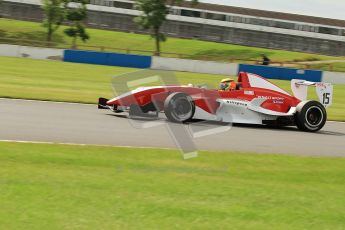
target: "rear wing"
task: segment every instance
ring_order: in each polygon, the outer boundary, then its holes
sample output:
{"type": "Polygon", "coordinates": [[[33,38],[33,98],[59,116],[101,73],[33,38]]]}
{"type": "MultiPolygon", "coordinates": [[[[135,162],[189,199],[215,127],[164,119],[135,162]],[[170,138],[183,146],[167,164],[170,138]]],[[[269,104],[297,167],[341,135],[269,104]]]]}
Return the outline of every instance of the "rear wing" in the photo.
{"type": "Polygon", "coordinates": [[[308,90],[308,86],[312,86],[316,88],[316,93],[319,99],[319,100],[324,106],[326,108],[332,105],[333,95],[333,85],[329,83],[317,82],[312,82],[304,80],[294,79],[291,82],[291,88],[293,93],[295,97],[302,101],[303,101],[307,100],[308,90]]]}

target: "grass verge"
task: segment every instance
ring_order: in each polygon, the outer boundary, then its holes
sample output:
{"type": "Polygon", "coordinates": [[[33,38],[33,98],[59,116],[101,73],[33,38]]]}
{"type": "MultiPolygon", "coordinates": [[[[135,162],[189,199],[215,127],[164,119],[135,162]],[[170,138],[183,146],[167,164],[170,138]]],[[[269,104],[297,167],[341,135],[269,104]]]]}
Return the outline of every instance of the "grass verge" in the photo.
{"type": "Polygon", "coordinates": [[[315,64],[310,66],[311,69],[314,69],[326,71],[345,72],[345,62],[335,62],[337,63],[332,63],[332,68],[330,68],[329,64],[315,64]]]}
{"type": "Polygon", "coordinates": [[[272,155],[202,152],[199,157],[192,160],[183,161],[179,152],[172,150],[123,148],[37,144],[11,143],[0,142],[0,229],[74,229],[233,229],[334,229],[343,229],[345,222],[345,158],[326,158],[272,155]]]}

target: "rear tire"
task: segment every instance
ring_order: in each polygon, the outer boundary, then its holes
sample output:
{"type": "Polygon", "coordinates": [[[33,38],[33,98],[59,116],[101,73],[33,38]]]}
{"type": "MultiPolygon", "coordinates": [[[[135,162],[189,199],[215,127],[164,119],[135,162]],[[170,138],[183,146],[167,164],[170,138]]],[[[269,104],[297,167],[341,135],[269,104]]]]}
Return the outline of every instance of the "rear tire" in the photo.
{"type": "Polygon", "coordinates": [[[326,110],[323,105],[319,102],[315,101],[305,101],[300,103],[297,107],[297,111],[295,117],[295,121],[296,125],[300,130],[310,132],[316,132],[323,128],[326,122],[327,118],[327,114],[326,110]]]}
{"type": "Polygon", "coordinates": [[[168,119],[169,120],[173,122],[180,123],[186,122],[192,120],[193,117],[195,112],[195,105],[193,100],[192,97],[186,94],[182,93],[171,93],[166,99],[164,103],[164,110],[165,114],[168,119]]]}

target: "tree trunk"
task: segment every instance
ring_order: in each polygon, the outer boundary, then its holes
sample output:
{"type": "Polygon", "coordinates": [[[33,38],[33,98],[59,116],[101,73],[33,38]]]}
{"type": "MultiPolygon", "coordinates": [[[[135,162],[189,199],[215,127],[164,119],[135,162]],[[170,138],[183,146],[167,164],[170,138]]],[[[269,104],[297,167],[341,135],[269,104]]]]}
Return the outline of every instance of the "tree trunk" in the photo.
{"type": "Polygon", "coordinates": [[[51,41],[52,39],[53,30],[52,29],[52,25],[49,25],[48,28],[47,38],[48,46],[51,41]]]}
{"type": "Polygon", "coordinates": [[[74,36],[72,42],[72,49],[76,49],[76,46],[77,36],[74,36]]]}
{"type": "Polygon", "coordinates": [[[160,47],[160,35],[159,28],[155,28],[154,31],[155,35],[156,49],[155,55],[158,56],[160,56],[161,52],[160,47]]]}

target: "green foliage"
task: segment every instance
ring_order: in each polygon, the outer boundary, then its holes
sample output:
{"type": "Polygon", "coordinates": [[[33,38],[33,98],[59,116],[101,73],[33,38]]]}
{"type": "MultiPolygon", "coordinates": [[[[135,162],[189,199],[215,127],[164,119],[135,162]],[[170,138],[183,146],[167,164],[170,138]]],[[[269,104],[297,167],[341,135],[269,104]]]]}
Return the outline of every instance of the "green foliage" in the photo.
{"type": "Polygon", "coordinates": [[[78,23],[75,27],[71,27],[66,29],[65,32],[65,34],[71,37],[78,37],[78,35],[81,39],[81,40],[85,42],[85,41],[89,39],[89,35],[86,32],[85,28],[79,24],[78,23]]]}
{"type": "Polygon", "coordinates": [[[159,0],[138,0],[136,3],[136,7],[143,12],[143,14],[136,18],[136,22],[142,26],[143,28],[147,29],[159,27],[163,24],[169,11],[167,6],[165,5],[165,1],[159,0]]]}
{"type": "Polygon", "coordinates": [[[43,11],[45,17],[43,21],[43,26],[48,29],[47,30],[47,40],[49,43],[52,39],[52,37],[53,33],[57,30],[62,23],[65,17],[66,8],[67,2],[66,0],[42,0],[43,5],[42,6],[43,11]]]}
{"type": "Polygon", "coordinates": [[[87,9],[86,7],[87,1],[83,0],[79,1],[75,1],[77,5],[76,8],[69,8],[67,11],[66,17],[67,21],[71,22],[71,26],[68,28],[64,30],[64,31],[66,35],[73,38],[72,43],[72,47],[75,48],[77,39],[79,38],[84,42],[86,42],[90,37],[87,32],[86,32],[84,23],[83,23],[87,16],[87,9]]]}
{"type": "MultiPolygon", "coordinates": [[[[136,8],[142,12],[142,14],[134,19],[135,22],[143,28],[147,30],[151,30],[152,37],[155,38],[156,46],[156,55],[160,55],[160,41],[166,41],[166,37],[160,30],[161,27],[166,20],[166,18],[170,11],[170,7],[176,4],[183,2],[183,0],[168,1],[166,0],[136,0],[136,8]]],[[[197,3],[197,0],[193,0],[192,3],[197,3]]]]}

